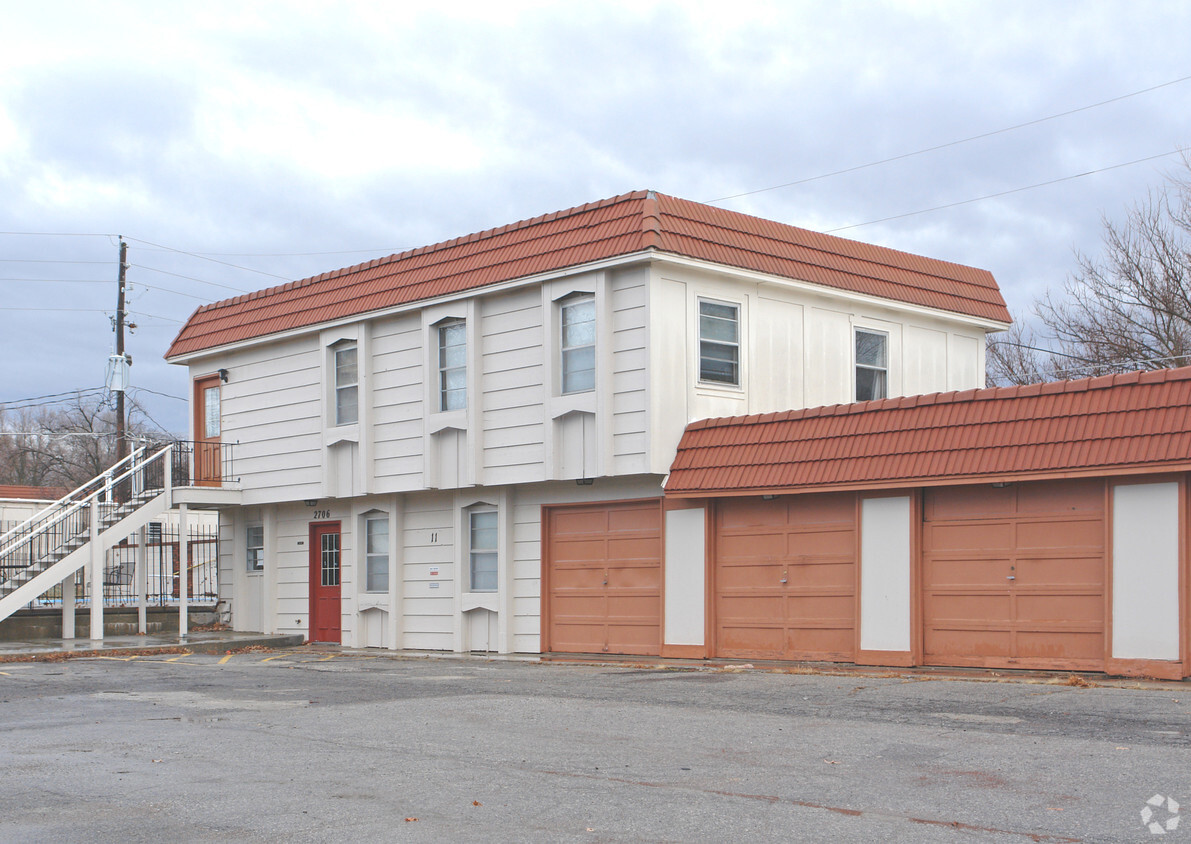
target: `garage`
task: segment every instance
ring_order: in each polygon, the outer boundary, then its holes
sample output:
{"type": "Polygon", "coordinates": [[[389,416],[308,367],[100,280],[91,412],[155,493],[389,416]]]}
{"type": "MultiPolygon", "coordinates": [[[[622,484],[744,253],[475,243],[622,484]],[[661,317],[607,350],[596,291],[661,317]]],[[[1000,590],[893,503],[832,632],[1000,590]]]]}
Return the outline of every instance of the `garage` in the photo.
{"type": "Polygon", "coordinates": [[[927,489],[924,494],[923,555],[923,657],[926,664],[992,667],[1104,670],[1105,644],[1105,481],[1088,479],[927,489]]]}
{"type": "Polygon", "coordinates": [[[545,604],[545,649],[555,652],[660,655],[662,635],[662,500],[655,500],[546,507],[543,514],[543,564],[545,604]]]}
{"type": "Polygon", "coordinates": [[[852,493],[837,494],[725,499],[716,507],[715,619],[716,655],[727,658],[848,661],[856,657],[856,497],[852,493]]]}

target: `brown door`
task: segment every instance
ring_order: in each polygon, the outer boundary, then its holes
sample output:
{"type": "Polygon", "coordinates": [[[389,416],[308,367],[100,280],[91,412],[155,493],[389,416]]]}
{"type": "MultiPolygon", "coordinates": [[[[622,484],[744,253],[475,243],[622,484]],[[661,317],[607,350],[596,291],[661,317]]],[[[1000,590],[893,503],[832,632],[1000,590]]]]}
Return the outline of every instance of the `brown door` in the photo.
{"type": "Polygon", "coordinates": [[[769,500],[754,498],[728,499],[717,505],[715,592],[716,654],[721,657],[740,658],[854,661],[855,657],[856,499],[853,494],[785,496],[769,500]]]}
{"type": "Polygon", "coordinates": [[[545,559],[548,596],[545,647],[554,652],[659,655],[661,646],[661,555],[661,501],[652,501],[545,508],[545,559]]]}
{"type": "Polygon", "coordinates": [[[341,639],[341,602],[340,575],[341,571],[340,522],[310,524],[310,634],[309,641],[339,643],[341,639]]]}
{"type": "Polygon", "coordinates": [[[923,537],[923,610],[924,660],[927,664],[1072,670],[1102,670],[1105,646],[1105,558],[1104,483],[1098,479],[1014,484],[999,488],[988,485],[931,490],[925,494],[923,537]]]}
{"type": "Polygon", "coordinates": [[[219,486],[221,481],[221,451],[220,446],[221,428],[220,379],[218,375],[197,379],[194,383],[194,398],[195,416],[194,421],[195,443],[194,462],[195,484],[199,486],[219,486]]]}

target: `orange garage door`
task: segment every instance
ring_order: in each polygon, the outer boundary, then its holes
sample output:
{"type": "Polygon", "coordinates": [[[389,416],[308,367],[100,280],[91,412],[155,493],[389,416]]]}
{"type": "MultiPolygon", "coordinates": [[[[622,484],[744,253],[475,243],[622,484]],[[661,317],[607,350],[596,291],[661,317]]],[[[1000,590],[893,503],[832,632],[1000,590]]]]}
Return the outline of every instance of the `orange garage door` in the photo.
{"type": "Polygon", "coordinates": [[[661,500],[545,508],[545,559],[548,596],[545,646],[553,652],[659,655],[661,644],[661,595],[662,519],[661,500]]]}
{"type": "Polygon", "coordinates": [[[1098,479],[1014,484],[1006,487],[978,486],[928,490],[924,499],[923,574],[924,661],[929,664],[1052,669],[1103,670],[1105,643],[1105,558],[1104,483],[1098,479]]]}
{"type": "Polygon", "coordinates": [[[856,498],[850,494],[779,497],[775,499],[728,499],[717,505],[716,570],[716,655],[723,657],[770,659],[849,660],[855,659],[856,498]]]}

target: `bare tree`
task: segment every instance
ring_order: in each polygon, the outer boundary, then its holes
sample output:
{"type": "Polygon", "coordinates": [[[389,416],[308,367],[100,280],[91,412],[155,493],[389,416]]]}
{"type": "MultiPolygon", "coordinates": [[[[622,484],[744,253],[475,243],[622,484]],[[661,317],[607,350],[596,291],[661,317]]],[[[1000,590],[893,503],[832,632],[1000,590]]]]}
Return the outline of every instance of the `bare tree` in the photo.
{"type": "MultiPolygon", "coordinates": [[[[0,406],[0,483],[75,488],[105,471],[116,462],[115,412],[102,398],[90,398],[79,394],[53,409],[43,408],[35,412],[28,410],[6,413],[0,406]]],[[[136,441],[150,440],[144,416],[135,401],[129,401],[128,437],[136,441]]]]}
{"type": "Polygon", "coordinates": [[[1021,383],[1143,369],[1169,368],[1191,364],[1191,159],[1184,158],[1185,175],[1169,177],[1167,184],[1133,207],[1121,224],[1104,217],[1103,251],[1098,257],[1076,253],[1076,269],[1058,293],[1052,291],[1035,304],[1034,312],[1052,352],[1029,350],[1040,345],[1027,327],[988,340],[988,374],[995,383],[1021,383]]]}

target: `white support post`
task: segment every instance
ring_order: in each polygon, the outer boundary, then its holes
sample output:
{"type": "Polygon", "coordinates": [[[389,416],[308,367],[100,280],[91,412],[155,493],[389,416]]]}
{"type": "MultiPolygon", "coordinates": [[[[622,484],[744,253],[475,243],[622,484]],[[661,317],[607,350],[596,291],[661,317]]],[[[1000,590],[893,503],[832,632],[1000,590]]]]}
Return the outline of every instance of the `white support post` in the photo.
{"type": "Polygon", "coordinates": [[[91,499],[90,517],[90,639],[95,640],[102,640],[104,627],[103,618],[103,570],[104,554],[99,540],[100,530],[100,508],[97,495],[91,499]]]}
{"type": "Polygon", "coordinates": [[[134,575],[138,613],[138,633],[144,636],[147,632],[147,549],[148,529],[144,525],[138,532],[134,561],[135,569],[134,575]]]}
{"type": "Polygon", "coordinates": [[[186,504],[182,502],[179,506],[179,554],[180,560],[179,583],[179,636],[184,639],[188,633],[188,583],[190,574],[189,569],[189,535],[188,508],[186,504]]]}
{"type": "Polygon", "coordinates": [[[75,639],[75,615],[77,596],[76,573],[72,572],[61,582],[62,604],[62,639],[75,639]]]}

